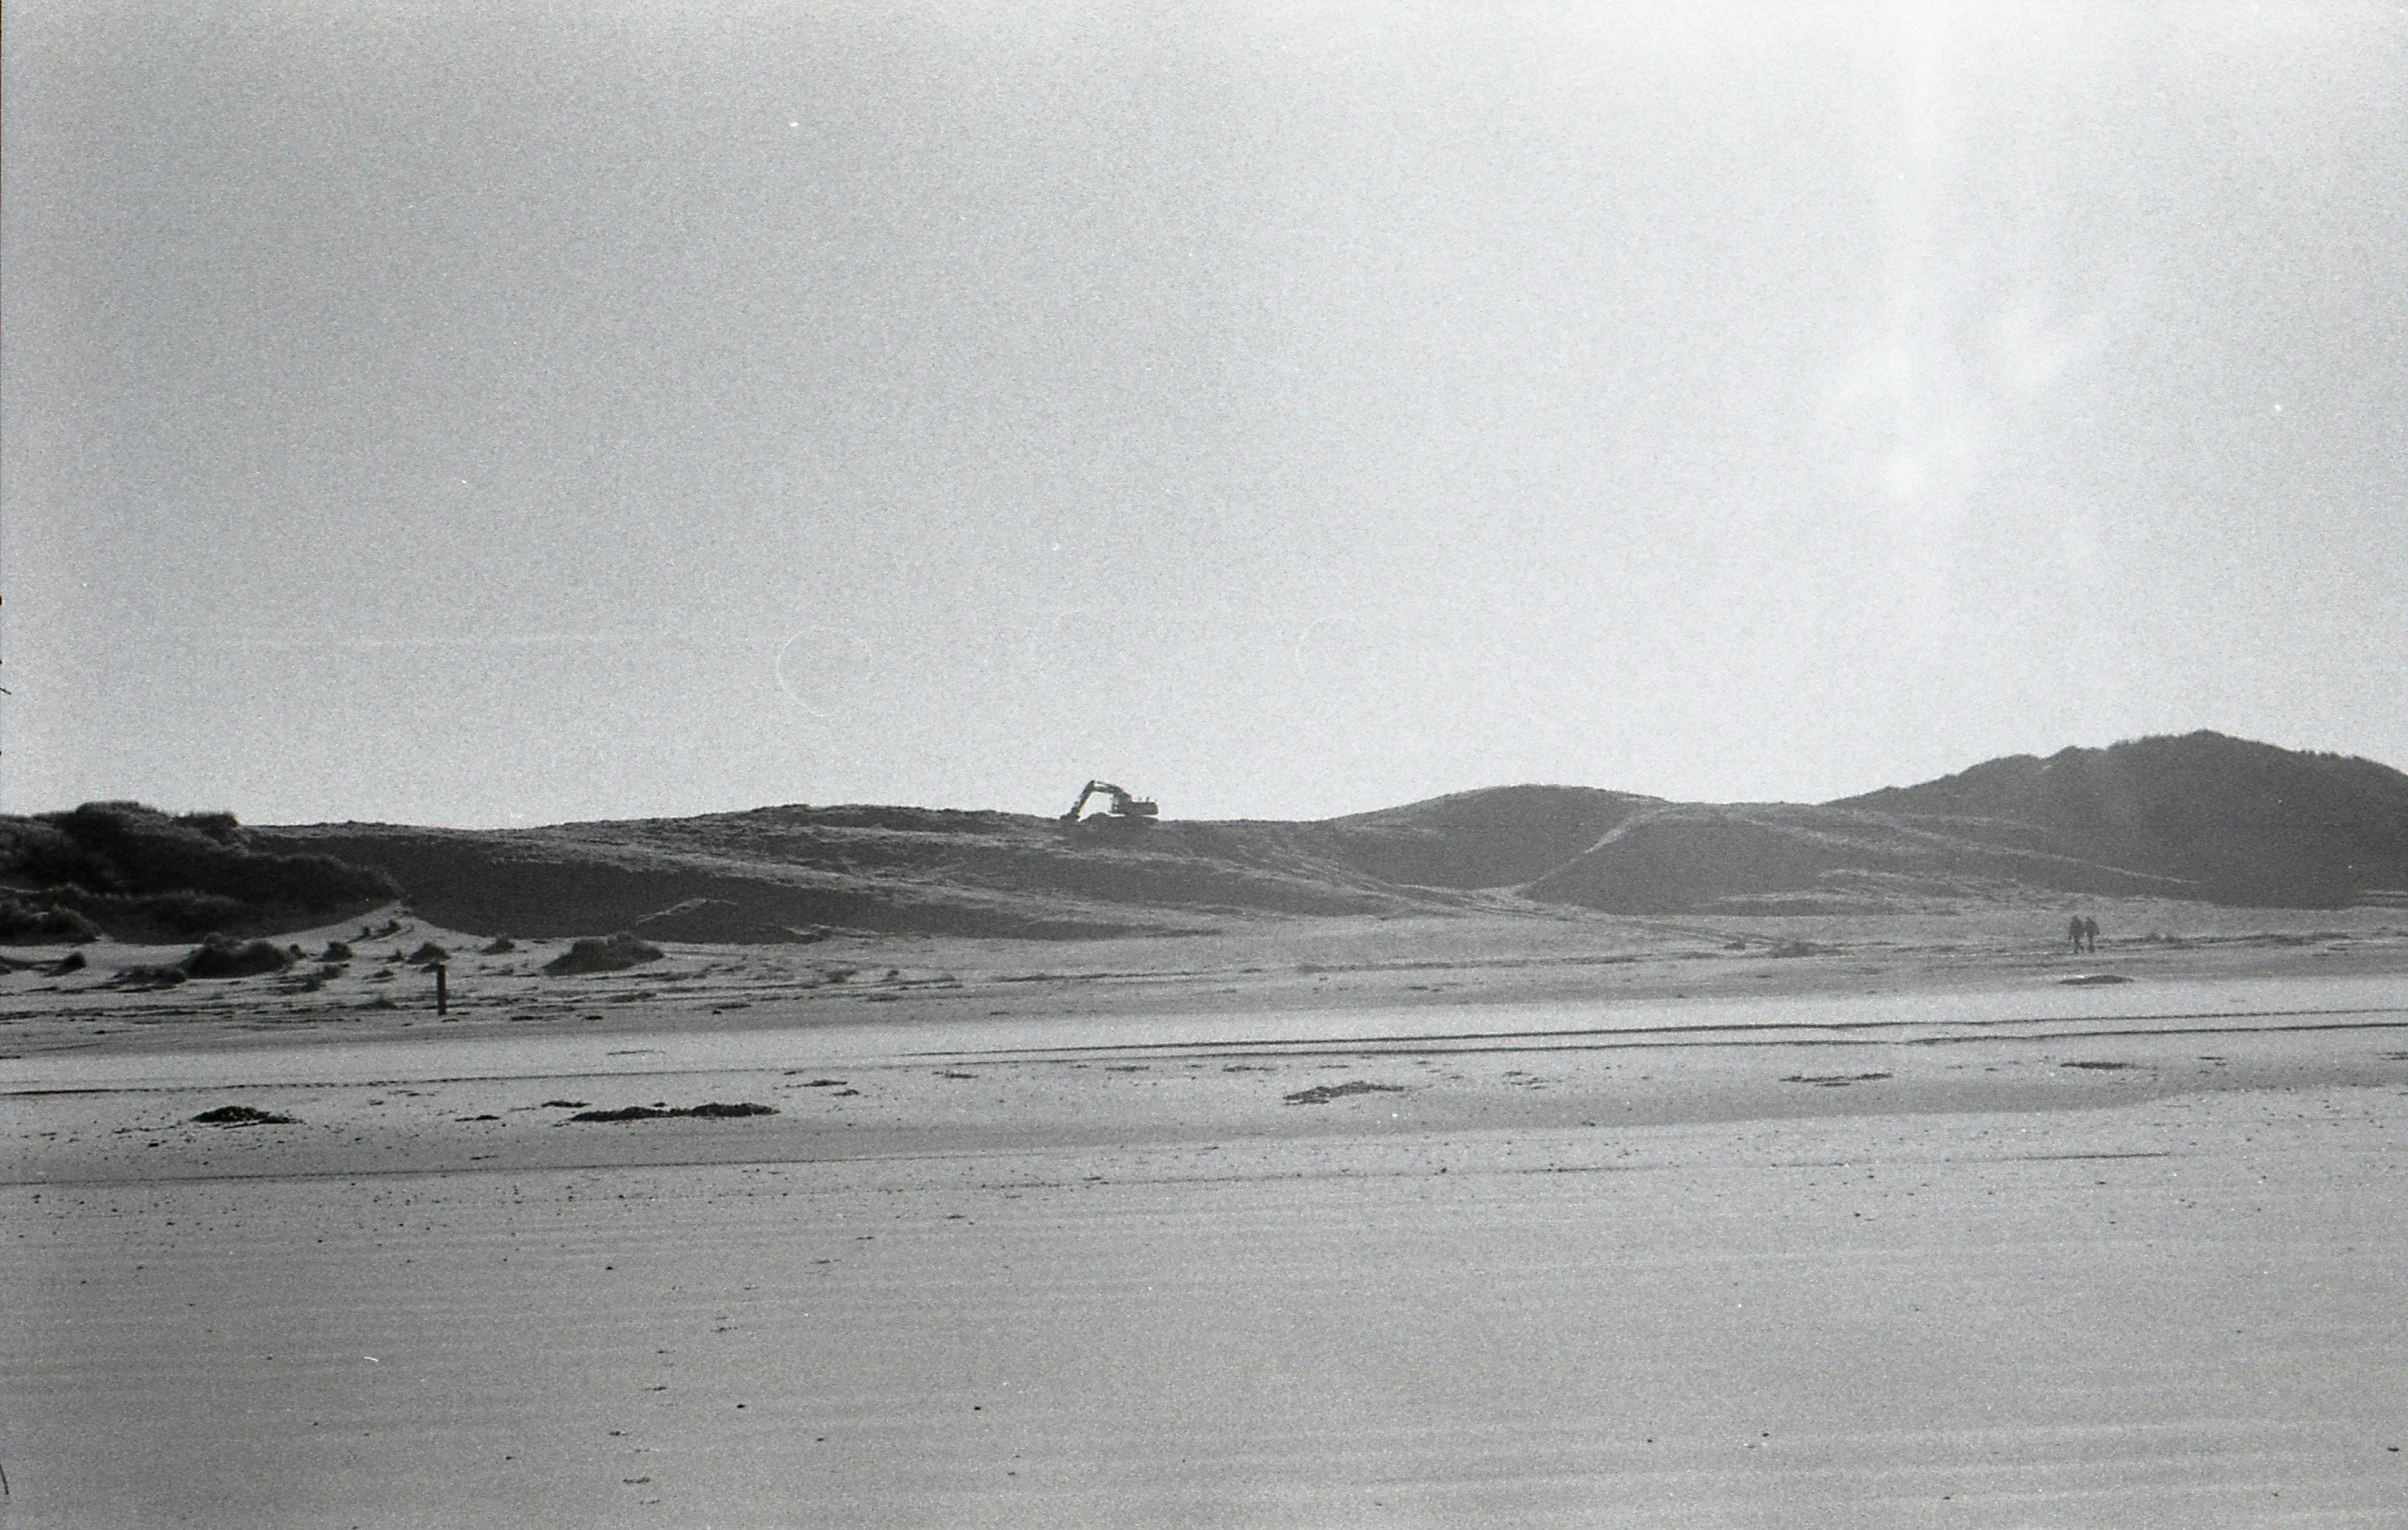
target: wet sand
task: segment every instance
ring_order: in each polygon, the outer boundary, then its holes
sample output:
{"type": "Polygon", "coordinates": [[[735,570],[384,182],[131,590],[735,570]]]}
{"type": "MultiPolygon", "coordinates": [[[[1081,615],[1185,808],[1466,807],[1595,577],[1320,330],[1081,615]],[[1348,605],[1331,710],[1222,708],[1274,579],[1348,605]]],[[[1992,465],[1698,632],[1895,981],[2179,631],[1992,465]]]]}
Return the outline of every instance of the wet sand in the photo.
{"type": "Polygon", "coordinates": [[[2039,965],[1849,987],[1783,962],[1779,981],[1477,999],[1104,1004],[1067,976],[1034,999],[761,1014],[617,1006],[606,1021],[508,1022],[376,1035],[326,1025],[97,1046],[64,1030],[0,1063],[7,1310],[0,1324],[6,1524],[1367,1525],[2392,1525],[2407,1498],[2408,976],[2316,967],[2290,946],[2258,969],[2208,961],[2090,988],[2039,965]],[[768,1104],[776,1115],[574,1123],[580,1110],[768,1104]],[[231,1104],[291,1122],[214,1128],[191,1118],[231,1104]]]}

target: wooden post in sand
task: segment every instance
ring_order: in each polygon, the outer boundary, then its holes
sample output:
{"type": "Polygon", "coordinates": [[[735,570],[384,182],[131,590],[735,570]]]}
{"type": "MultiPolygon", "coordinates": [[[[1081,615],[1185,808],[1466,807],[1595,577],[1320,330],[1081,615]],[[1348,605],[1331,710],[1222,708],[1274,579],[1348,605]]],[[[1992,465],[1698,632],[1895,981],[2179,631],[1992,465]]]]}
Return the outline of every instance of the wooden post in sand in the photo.
{"type": "Polygon", "coordinates": [[[448,1007],[447,974],[447,965],[438,963],[433,966],[436,985],[437,1004],[439,1017],[447,1016],[448,1007]]]}

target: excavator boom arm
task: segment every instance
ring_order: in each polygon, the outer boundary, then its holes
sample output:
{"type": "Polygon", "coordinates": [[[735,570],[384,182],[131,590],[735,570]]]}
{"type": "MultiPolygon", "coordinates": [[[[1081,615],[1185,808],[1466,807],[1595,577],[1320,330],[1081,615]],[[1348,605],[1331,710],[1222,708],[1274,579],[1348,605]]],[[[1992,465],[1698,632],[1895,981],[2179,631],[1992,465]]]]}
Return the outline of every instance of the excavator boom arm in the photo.
{"type": "Polygon", "coordinates": [[[1126,821],[1150,821],[1159,815],[1157,803],[1139,798],[1116,785],[1098,780],[1090,780],[1082,790],[1071,808],[1062,818],[1062,822],[1075,823],[1092,797],[1099,793],[1107,794],[1111,799],[1110,813],[1114,818],[1126,821]]]}

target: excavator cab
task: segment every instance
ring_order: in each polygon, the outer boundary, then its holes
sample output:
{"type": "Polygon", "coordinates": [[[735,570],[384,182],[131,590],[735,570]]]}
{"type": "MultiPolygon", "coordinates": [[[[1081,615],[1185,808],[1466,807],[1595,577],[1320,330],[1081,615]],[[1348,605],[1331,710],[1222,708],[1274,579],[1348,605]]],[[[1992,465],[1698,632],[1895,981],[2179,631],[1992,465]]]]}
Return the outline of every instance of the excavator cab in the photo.
{"type": "Polygon", "coordinates": [[[1159,808],[1157,802],[1138,798],[1117,785],[1091,779],[1082,790],[1070,810],[1061,817],[1061,822],[1071,825],[1079,823],[1081,814],[1092,798],[1099,794],[1109,795],[1110,803],[1106,815],[1098,815],[1115,823],[1134,826],[1149,825],[1159,817],[1159,808]]]}

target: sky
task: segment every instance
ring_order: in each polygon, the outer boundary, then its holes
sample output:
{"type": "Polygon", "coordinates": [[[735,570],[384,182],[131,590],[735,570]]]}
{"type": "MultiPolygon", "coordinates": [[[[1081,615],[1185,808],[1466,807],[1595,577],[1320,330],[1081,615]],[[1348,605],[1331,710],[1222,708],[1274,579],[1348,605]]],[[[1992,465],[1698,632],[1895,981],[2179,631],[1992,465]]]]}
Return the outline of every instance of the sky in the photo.
{"type": "Polygon", "coordinates": [[[1093,775],[1158,799],[1168,817],[1319,817],[1511,782],[1557,782],[1708,800],[1825,800],[2021,753],[2199,728],[2408,766],[2408,10],[2397,4],[1210,4],[137,4],[34,0],[9,7],[0,111],[0,810],[28,813],[113,797],[272,822],[365,819],[489,826],[857,800],[1058,813],[1093,775]]]}

